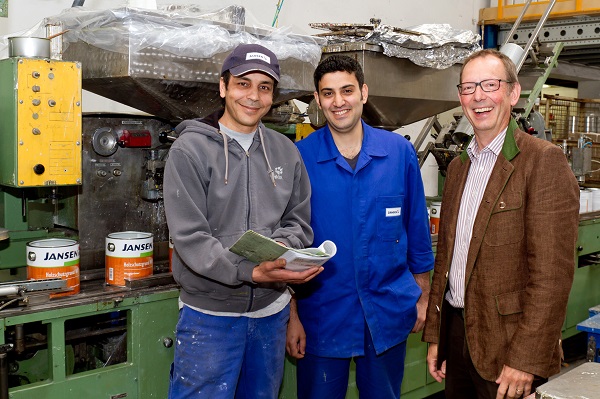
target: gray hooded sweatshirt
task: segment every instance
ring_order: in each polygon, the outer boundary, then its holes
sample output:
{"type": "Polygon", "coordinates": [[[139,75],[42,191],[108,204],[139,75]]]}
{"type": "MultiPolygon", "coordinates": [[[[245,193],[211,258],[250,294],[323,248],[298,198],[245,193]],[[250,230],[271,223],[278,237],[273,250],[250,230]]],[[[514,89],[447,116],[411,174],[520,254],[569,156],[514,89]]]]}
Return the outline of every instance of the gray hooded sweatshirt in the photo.
{"type": "Polygon", "coordinates": [[[262,309],[274,302],[286,290],[286,283],[257,284],[252,281],[252,271],[256,264],[230,252],[228,248],[247,230],[253,230],[293,248],[303,248],[312,243],[313,233],[310,227],[310,182],[300,155],[294,144],[282,134],[266,128],[262,123],[247,154],[236,141],[230,138],[226,141],[218,128],[199,120],[186,120],[176,127],[179,136],[170,149],[164,175],[164,200],[169,231],[174,243],[172,266],[174,279],[181,287],[181,299],[185,304],[208,311],[240,313],[262,309]]]}

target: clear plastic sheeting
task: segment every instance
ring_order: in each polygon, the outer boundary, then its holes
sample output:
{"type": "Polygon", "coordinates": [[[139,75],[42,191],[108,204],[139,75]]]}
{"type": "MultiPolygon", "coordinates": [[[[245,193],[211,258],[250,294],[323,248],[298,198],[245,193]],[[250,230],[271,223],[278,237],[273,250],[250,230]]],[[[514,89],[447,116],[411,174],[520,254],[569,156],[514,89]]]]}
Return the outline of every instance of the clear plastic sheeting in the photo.
{"type": "Polygon", "coordinates": [[[363,42],[383,46],[384,54],[391,57],[405,58],[420,66],[438,69],[444,69],[461,62],[472,53],[480,49],[479,42],[480,36],[468,30],[457,30],[446,24],[426,24],[410,27],[405,29],[377,23],[366,25],[336,24],[311,24],[311,27],[319,29],[327,29],[331,31],[320,36],[327,39],[329,44],[335,44],[349,42],[363,42]]]}
{"type": "Polygon", "coordinates": [[[314,91],[312,75],[321,58],[322,47],[327,41],[317,37],[292,33],[289,28],[276,29],[244,25],[246,14],[243,7],[233,5],[216,11],[208,11],[192,6],[165,6],[161,11],[127,7],[102,10],[72,7],[55,16],[47,17],[41,25],[31,29],[23,36],[57,37],[51,40],[53,58],[82,62],[83,89],[156,116],[173,121],[207,116],[221,107],[219,83],[223,61],[232,50],[240,44],[261,44],[275,53],[280,61],[281,77],[274,101],[279,103],[309,95],[314,91]]]}
{"type": "Polygon", "coordinates": [[[177,6],[169,6],[163,11],[129,8],[129,7],[107,10],[90,10],[80,7],[67,9],[58,15],[46,18],[45,25],[59,25],[68,32],[63,35],[63,50],[67,50],[70,43],[83,42],[102,49],[125,54],[150,48],[162,50],[174,55],[198,58],[210,58],[221,52],[230,51],[241,43],[260,43],[272,50],[280,60],[291,58],[307,61],[316,66],[320,60],[322,42],[317,38],[292,34],[284,28],[275,30],[247,26],[243,25],[245,12],[242,6],[230,6],[218,11],[204,12],[196,6],[181,7],[177,6]]]}

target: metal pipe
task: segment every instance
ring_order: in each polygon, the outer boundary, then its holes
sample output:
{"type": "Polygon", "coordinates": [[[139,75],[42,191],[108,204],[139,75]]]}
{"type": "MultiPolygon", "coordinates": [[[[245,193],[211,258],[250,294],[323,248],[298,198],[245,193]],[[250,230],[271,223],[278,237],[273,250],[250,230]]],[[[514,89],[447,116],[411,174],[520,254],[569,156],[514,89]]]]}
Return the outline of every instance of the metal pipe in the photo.
{"type": "Polygon", "coordinates": [[[83,5],[85,1],[86,0],[74,0],[72,6],[72,7],[83,6],[83,5]]]}
{"type": "Polygon", "coordinates": [[[4,286],[0,287],[0,296],[6,296],[15,295],[19,293],[19,287],[15,285],[11,286],[4,286]]]}
{"type": "Polygon", "coordinates": [[[524,16],[532,1],[533,0],[529,0],[524,4],[522,12],[514,23],[511,29],[511,30],[507,36],[505,41],[504,41],[503,45],[507,44],[512,37],[514,33],[517,29],[521,22],[524,16]]]}
{"type": "Polygon", "coordinates": [[[0,353],[0,399],[9,399],[9,393],[8,376],[9,372],[8,365],[7,353],[0,353]]]}
{"type": "Polygon", "coordinates": [[[427,120],[421,131],[417,137],[414,143],[414,147],[417,152],[418,152],[427,135],[431,129],[438,122],[436,114],[427,120]]]}
{"type": "Polygon", "coordinates": [[[13,349],[13,344],[2,344],[0,347],[0,399],[9,399],[9,388],[8,379],[9,371],[8,352],[13,349]]]}
{"type": "Polygon", "coordinates": [[[524,49],[524,53],[516,66],[517,72],[519,72],[527,57],[529,52],[541,29],[545,23],[557,0],[551,0],[547,8],[544,13],[540,19],[526,45],[524,49]]]}
{"type": "Polygon", "coordinates": [[[15,346],[14,348],[17,354],[22,354],[25,350],[25,336],[24,325],[22,324],[19,324],[15,325],[15,346]]]}

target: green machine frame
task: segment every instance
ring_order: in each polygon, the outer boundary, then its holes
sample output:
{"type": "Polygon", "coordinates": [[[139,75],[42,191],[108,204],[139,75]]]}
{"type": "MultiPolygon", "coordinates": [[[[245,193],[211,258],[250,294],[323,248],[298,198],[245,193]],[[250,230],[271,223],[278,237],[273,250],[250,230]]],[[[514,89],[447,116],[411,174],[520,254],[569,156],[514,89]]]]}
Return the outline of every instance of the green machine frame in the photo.
{"type": "MultiPolygon", "coordinates": [[[[77,296],[54,301],[44,305],[0,311],[0,345],[6,342],[5,332],[13,326],[40,322],[48,327],[48,379],[10,389],[10,399],[22,399],[34,397],[52,398],[79,397],[105,399],[126,398],[130,399],[165,398],[167,393],[169,369],[173,358],[174,331],[178,315],[178,289],[174,286],[140,290],[117,290],[95,297],[77,296]],[[67,373],[70,354],[66,340],[65,324],[70,320],[111,313],[116,311],[122,312],[127,315],[127,361],[118,364],[74,374],[67,373]]],[[[581,220],[577,245],[575,278],[568,306],[568,310],[563,332],[564,339],[576,334],[576,324],[588,318],[588,308],[600,304],[600,265],[589,261],[589,256],[600,252],[600,215],[591,214],[581,220]]],[[[420,341],[421,334],[411,334],[408,341],[402,397],[406,399],[420,399],[442,390],[444,385],[436,383],[427,372],[426,359],[427,345],[420,341]]],[[[294,361],[288,358],[286,362],[283,385],[280,394],[280,399],[296,399],[296,378],[294,361]]],[[[346,399],[359,398],[352,371],[346,399]]]]}
{"type": "Polygon", "coordinates": [[[47,329],[47,350],[39,351],[47,356],[34,366],[48,373],[46,379],[11,388],[9,394],[10,399],[57,398],[115,399],[120,398],[166,398],[169,380],[169,371],[174,351],[174,331],[178,315],[177,299],[179,292],[176,286],[167,287],[139,290],[117,290],[90,298],[78,296],[64,300],[51,301],[52,307],[48,304],[0,312],[0,345],[5,343],[7,329],[19,325],[42,323],[47,329]],[[116,312],[126,317],[126,360],[113,365],[73,374],[69,370],[73,355],[67,342],[68,330],[64,327],[69,321],[116,312]]]}

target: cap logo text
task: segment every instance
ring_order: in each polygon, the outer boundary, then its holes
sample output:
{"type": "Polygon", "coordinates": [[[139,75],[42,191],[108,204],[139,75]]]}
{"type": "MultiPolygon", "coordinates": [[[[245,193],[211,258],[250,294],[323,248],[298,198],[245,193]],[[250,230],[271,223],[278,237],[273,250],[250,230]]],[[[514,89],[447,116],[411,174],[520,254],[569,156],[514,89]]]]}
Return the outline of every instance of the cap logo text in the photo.
{"type": "Polygon", "coordinates": [[[271,63],[270,57],[262,53],[255,52],[251,52],[246,54],[246,60],[258,59],[263,61],[269,64],[271,63]]]}

